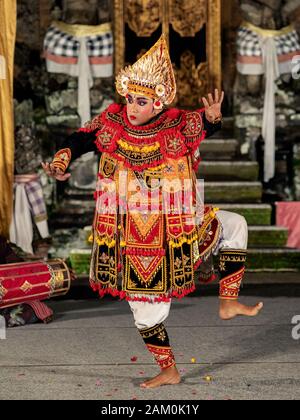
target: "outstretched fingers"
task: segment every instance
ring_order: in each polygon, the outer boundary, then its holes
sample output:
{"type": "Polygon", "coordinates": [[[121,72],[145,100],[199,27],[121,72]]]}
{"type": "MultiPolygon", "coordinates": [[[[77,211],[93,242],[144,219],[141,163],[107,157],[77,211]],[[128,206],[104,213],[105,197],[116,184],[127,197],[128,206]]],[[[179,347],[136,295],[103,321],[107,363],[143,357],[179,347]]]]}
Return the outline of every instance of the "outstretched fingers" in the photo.
{"type": "Polygon", "coordinates": [[[202,99],[204,105],[206,109],[210,107],[210,106],[206,98],[204,96],[202,99]]]}
{"type": "Polygon", "coordinates": [[[51,176],[52,175],[51,171],[52,173],[50,166],[50,164],[46,162],[47,163],[43,163],[43,161],[41,164],[44,170],[48,176],[51,176]]]}
{"type": "Polygon", "coordinates": [[[214,96],[210,93],[206,96],[208,96],[208,102],[207,99],[204,97],[202,97],[202,100],[205,105],[210,106],[217,103],[222,103],[224,99],[225,94],[223,90],[221,93],[221,97],[218,89],[215,89],[214,92],[214,96]]]}
{"type": "Polygon", "coordinates": [[[219,93],[218,89],[215,89],[215,103],[219,103],[219,93]]]}
{"type": "Polygon", "coordinates": [[[224,99],[225,94],[224,91],[222,91],[220,100],[220,104],[222,104],[224,99]]]}
{"type": "Polygon", "coordinates": [[[60,181],[65,181],[70,178],[71,174],[70,173],[66,173],[68,174],[58,175],[57,174],[56,179],[60,181]]]}
{"type": "Polygon", "coordinates": [[[207,94],[208,98],[207,100],[206,97],[202,97],[202,100],[204,105],[206,109],[216,104],[220,104],[220,106],[223,102],[224,98],[225,95],[223,90],[221,93],[221,97],[218,89],[215,89],[214,94],[214,98],[213,96],[210,92],[208,95],[207,94]]]}
{"type": "Polygon", "coordinates": [[[208,95],[208,101],[210,106],[214,105],[215,101],[214,102],[213,96],[210,92],[208,95]]]}
{"type": "Polygon", "coordinates": [[[71,174],[66,174],[60,169],[55,167],[49,163],[44,163],[42,162],[41,164],[44,170],[47,175],[60,181],[65,181],[70,178],[71,174]]]}

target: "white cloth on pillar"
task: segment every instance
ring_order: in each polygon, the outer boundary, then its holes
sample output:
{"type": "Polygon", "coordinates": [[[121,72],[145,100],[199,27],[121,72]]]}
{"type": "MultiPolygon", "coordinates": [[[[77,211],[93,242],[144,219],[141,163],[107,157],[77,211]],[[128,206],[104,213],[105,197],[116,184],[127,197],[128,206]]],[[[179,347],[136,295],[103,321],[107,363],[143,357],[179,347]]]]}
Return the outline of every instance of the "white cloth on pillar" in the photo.
{"type": "Polygon", "coordinates": [[[81,121],[81,127],[90,119],[90,89],[93,84],[93,78],[105,78],[113,76],[113,37],[110,23],[98,25],[76,25],[67,24],[60,22],[53,22],[47,31],[44,41],[44,56],[46,60],[46,67],[49,72],[67,74],[74,77],[78,77],[78,103],[77,108],[81,121]]]}
{"type": "Polygon", "coordinates": [[[14,243],[24,251],[31,254],[33,253],[32,245],[33,235],[33,229],[31,213],[30,205],[25,188],[25,184],[14,184],[14,208],[12,220],[10,227],[10,242],[14,243]]]}
{"type": "Polygon", "coordinates": [[[41,236],[41,238],[46,239],[44,238],[49,238],[50,234],[49,233],[48,222],[47,220],[43,220],[41,221],[37,221],[35,222],[39,232],[41,236]]]}
{"type": "Polygon", "coordinates": [[[265,78],[265,90],[264,107],[262,129],[262,135],[265,143],[264,152],[264,181],[267,182],[275,176],[275,149],[276,127],[276,116],[275,93],[275,81],[280,77],[278,62],[275,40],[271,37],[266,38],[261,38],[261,46],[263,55],[265,78]]]}
{"type": "Polygon", "coordinates": [[[265,30],[254,25],[248,22],[243,22],[237,33],[237,70],[244,75],[264,75],[266,80],[263,118],[262,131],[262,135],[265,141],[264,166],[264,181],[267,182],[275,175],[275,137],[276,127],[275,82],[281,74],[292,74],[294,58],[300,55],[300,42],[298,34],[293,25],[287,27],[280,30],[265,30]]]}
{"type": "Polygon", "coordinates": [[[47,218],[47,211],[40,179],[37,174],[26,174],[22,175],[16,175],[14,179],[15,183],[24,185],[28,200],[29,201],[32,218],[36,225],[42,238],[48,238],[49,234],[47,218]]]}
{"type": "Polygon", "coordinates": [[[44,200],[42,186],[38,174],[24,174],[22,175],[15,175],[14,180],[14,205],[13,218],[10,229],[10,240],[26,252],[33,253],[32,245],[33,235],[33,222],[35,223],[41,237],[44,238],[49,238],[49,232],[47,218],[47,212],[46,205],[44,200]]]}
{"type": "MultiPolygon", "coordinates": [[[[78,113],[81,119],[81,126],[82,126],[91,119],[90,90],[93,86],[93,81],[87,48],[87,37],[74,38],[79,42],[80,46],[78,61],[78,113]]],[[[81,157],[81,162],[87,162],[93,159],[94,152],[89,152],[81,157]]],[[[94,162],[90,162],[91,164],[94,162]]]]}
{"type": "Polygon", "coordinates": [[[79,73],[78,78],[78,112],[81,119],[81,126],[91,119],[90,106],[90,94],[89,96],[90,89],[93,85],[93,81],[88,55],[86,43],[87,41],[87,37],[78,38],[80,44],[80,48],[78,60],[79,73]]]}

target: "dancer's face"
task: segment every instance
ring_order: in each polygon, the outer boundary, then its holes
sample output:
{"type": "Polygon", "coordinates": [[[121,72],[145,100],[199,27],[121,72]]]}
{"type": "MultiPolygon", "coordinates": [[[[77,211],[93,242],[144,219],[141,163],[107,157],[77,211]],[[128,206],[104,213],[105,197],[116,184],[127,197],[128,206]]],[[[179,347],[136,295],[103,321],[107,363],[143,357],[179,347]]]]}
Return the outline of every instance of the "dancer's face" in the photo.
{"type": "Polygon", "coordinates": [[[146,124],[149,121],[157,114],[157,110],[154,109],[154,103],[152,99],[139,95],[132,94],[128,94],[126,99],[127,101],[127,116],[132,125],[137,126],[146,124]]]}

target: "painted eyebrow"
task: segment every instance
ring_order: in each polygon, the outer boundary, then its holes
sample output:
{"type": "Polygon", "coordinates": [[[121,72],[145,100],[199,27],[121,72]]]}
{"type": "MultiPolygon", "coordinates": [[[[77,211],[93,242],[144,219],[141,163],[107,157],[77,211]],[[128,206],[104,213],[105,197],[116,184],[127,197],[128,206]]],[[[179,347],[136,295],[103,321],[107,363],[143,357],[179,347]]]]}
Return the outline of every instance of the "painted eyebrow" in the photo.
{"type": "MultiPolygon", "coordinates": [[[[137,97],[136,100],[142,100],[148,102],[149,99],[145,97],[137,97]]],[[[128,94],[128,98],[134,99],[132,95],[130,94],[128,94]]]]}

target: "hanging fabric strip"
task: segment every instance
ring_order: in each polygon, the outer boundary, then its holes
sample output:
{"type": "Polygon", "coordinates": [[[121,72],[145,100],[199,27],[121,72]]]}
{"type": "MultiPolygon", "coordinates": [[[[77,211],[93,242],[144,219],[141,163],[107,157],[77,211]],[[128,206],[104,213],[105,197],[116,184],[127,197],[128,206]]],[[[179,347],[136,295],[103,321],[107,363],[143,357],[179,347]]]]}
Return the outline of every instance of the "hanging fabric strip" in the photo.
{"type": "Polygon", "coordinates": [[[78,78],[78,112],[81,119],[81,126],[91,119],[90,108],[90,100],[89,91],[93,84],[93,80],[88,56],[86,43],[87,41],[86,37],[81,37],[83,38],[79,38],[80,46],[80,50],[78,60],[79,73],[78,78]]]}
{"type": "Polygon", "coordinates": [[[78,25],[71,25],[60,22],[54,22],[47,31],[44,41],[44,56],[46,60],[47,70],[54,73],[64,73],[78,78],[78,113],[81,119],[82,127],[90,118],[90,102],[89,91],[93,83],[93,78],[110,77],[113,75],[113,38],[110,24],[106,24],[94,26],[78,25]]]}
{"type": "Polygon", "coordinates": [[[262,132],[265,142],[264,182],[268,182],[275,174],[275,141],[276,119],[275,92],[275,81],[283,74],[292,72],[292,65],[293,59],[296,55],[300,55],[300,44],[299,37],[295,28],[291,25],[280,30],[265,30],[255,26],[247,22],[243,22],[237,33],[237,68],[240,73],[244,75],[264,75],[266,80],[262,132]]]}
{"type": "Polygon", "coordinates": [[[273,37],[260,38],[263,57],[265,78],[265,90],[264,107],[262,129],[262,135],[265,141],[264,154],[264,181],[267,182],[275,175],[275,149],[276,127],[276,116],[275,93],[275,82],[280,76],[275,42],[273,37]]]}

